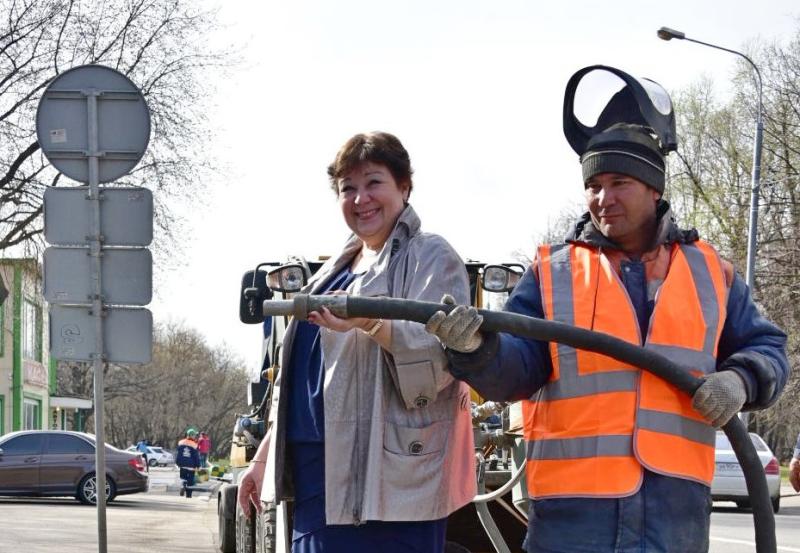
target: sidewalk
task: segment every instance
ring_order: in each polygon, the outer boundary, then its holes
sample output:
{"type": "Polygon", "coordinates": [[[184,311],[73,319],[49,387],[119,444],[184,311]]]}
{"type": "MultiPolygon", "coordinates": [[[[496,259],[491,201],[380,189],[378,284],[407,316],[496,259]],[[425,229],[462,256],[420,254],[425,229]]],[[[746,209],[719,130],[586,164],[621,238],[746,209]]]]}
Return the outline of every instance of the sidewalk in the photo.
{"type": "MultiPolygon", "coordinates": [[[[177,467],[173,467],[155,468],[151,468],[149,474],[149,492],[165,493],[172,494],[178,494],[182,485],[177,467]]],[[[215,479],[209,479],[208,481],[202,482],[198,482],[193,488],[193,494],[202,494],[215,493],[222,482],[215,479]]]]}
{"type": "Polygon", "coordinates": [[[782,498],[787,497],[796,497],[794,496],[800,497],[800,493],[795,492],[793,488],[789,485],[782,483],[780,489],[780,495],[782,498]]]}

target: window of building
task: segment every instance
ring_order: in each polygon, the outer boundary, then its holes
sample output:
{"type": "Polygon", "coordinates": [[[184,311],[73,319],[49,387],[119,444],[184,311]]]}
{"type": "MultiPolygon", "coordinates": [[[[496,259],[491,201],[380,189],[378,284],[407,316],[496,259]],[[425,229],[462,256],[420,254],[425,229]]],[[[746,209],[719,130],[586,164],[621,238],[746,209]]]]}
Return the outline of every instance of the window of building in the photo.
{"type": "Polygon", "coordinates": [[[24,397],[23,404],[23,430],[30,430],[41,429],[41,401],[24,397]]]}
{"type": "Polygon", "coordinates": [[[23,306],[23,356],[26,359],[42,362],[42,312],[41,307],[26,299],[23,306]]]}

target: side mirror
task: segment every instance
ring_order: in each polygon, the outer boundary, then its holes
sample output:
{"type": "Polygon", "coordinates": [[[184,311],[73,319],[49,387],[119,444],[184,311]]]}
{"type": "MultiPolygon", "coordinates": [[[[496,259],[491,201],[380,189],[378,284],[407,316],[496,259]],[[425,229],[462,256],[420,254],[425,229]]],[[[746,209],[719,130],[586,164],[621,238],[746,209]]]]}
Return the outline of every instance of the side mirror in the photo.
{"type": "Polygon", "coordinates": [[[510,264],[506,265],[486,265],[483,270],[483,277],[482,286],[484,290],[492,292],[509,292],[513,290],[524,272],[521,265],[517,264],[510,264]]]}
{"type": "Polygon", "coordinates": [[[240,321],[246,324],[255,324],[262,323],[264,319],[262,308],[263,301],[272,298],[272,292],[267,285],[267,272],[258,268],[256,270],[247,272],[243,275],[240,291],[240,298],[239,315],[240,321]]]}
{"type": "Polygon", "coordinates": [[[2,457],[4,453],[3,449],[1,447],[0,449],[0,457],[2,457]]]}

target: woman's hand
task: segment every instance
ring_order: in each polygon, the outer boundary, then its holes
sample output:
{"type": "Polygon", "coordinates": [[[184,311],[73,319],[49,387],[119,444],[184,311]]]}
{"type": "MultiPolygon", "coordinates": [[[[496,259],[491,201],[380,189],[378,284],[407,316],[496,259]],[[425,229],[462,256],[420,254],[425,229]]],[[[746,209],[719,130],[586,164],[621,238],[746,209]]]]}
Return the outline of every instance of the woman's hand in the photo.
{"type": "Polygon", "coordinates": [[[260,513],[262,509],[261,494],[272,429],[271,426],[262,440],[249,466],[240,479],[237,494],[237,501],[246,517],[250,518],[252,515],[252,506],[256,505],[256,510],[260,513]]]}
{"type": "MultiPolygon", "coordinates": [[[[359,329],[364,332],[382,348],[391,353],[392,331],[391,321],[384,321],[379,319],[361,318],[354,318],[344,319],[335,315],[326,307],[322,307],[321,311],[313,311],[308,314],[307,320],[322,327],[333,331],[342,332],[347,332],[354,329],[359,329]]],[[[346,295],[346,291],[335,291],[331,294],[338,295],[346,295]]]]}
{"type": "MultiPolygon", "coordinates": [[[[336,316],[326,307],[322,307],[321,311],[313,311],[308,314],[307,320],[312,323],[327,329],[339,332],[347,332],[353,329],[358,329],[366,331],[374,325],[376,320],[367,318],[352,318],[344,319],[336,316]]],[[[340,290],[330,293],[333,295],[348,295],[345,291],[340,290]]]]}
{"type": "Polygon", "coordinates": [[[260,513],[262,509],[260,499],[265,469],[265,462],[252,462],[250,466],[243,474],[239,482],[237,497],[239,505],[247,518],[252,517],[252,506],[255,505],[257,511],[260,513]]]}

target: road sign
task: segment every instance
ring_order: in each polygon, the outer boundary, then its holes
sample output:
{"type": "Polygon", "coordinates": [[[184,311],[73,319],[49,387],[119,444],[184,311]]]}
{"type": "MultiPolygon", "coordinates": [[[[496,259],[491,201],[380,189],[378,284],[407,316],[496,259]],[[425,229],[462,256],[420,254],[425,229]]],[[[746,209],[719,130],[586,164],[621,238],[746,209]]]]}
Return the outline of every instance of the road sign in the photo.
{"type": "MultiPolygon", "coordinates": [[[[134,168],[145,152],[150,136],[150,115],[142,93],[125,75],[113,69],[97,65],[87,65],[68,70],[57,77],[48,85],[38,106],[36,121],[38,144],[50,163],[62,174],[89,185],[83,205],[75,205],[76,211],[50,206],[49,240],[55,244],[87,245],[88,263],[75,251],[56,249],[50,251],[49,292],[53,300],[89,294],[90,308],[61,306],[51,302],[50,317],[50,353],[55,359],[92,361],[94,376],[95,429],[98,442],[104,442],[104,362],[149,363],[152,349],[152,314],[146,309],[112,308],[104,300],[119,293],[126,301],[147,303],[151,294],[151,260],[148,253],[109,253],[108,245],[115,245],[104,233],[123,244],[148,245],[152,237],[152,222],[142,222],[140,217],[127,217],[130,205],[118,212],[102,208],[104,191],[98,184],[122,177],[134,168]],[[134,278],[133,297],[127,296],[121,290],[134,278]],[[139,266],[139,275],[126,274],[134,266],[139,266]],[[81,215],[83,220],[73,225],[68,223],[81,215]],[[85,278],[86,287],[77,279],[85,278]],[[105,282],[122,279],[109,285],[105,282]]],[[[107,553],[105,494],[97,494],[98,553],[107,553]]],[[[96,449],[96,489],[105,490],[105,447],[96,449]]],[[[146,211],[152,216],[152,198],[146,211]]]]}
{"type": "MultiPolygon", "coordinates": [[[[102,204],[100,225],[104,243],[125,246],[146,246],[151,243],[153,234],[153,196],[149,189],[138,187],[100,187],[100,199],[102,204]]],[[[48,187],[44,194],[44,229],[45,239],[48,243],[56,245],[85,245],[91,233],[91,202],[89,198],[90,190],[88,186],[81,187],[48,187]]]]}
{"type": "Polygon", "coordinates": [[[61,74],[47,87],[38,106],[36,118],[37,137],[40,147],[54,167],[66,176],[83,183],[89,183],[89,164],[86,160],[94,154],[90,145],[90,117],[87,98],[92,95],[97,99],[96,129],[98,168],[98,182],[103,183],[112,181],[123,176],[135,167],[147,148],[150,134],[150,117],[148,107],[139,89],[123,74],[110,68],[98,65],[84,65],[69,70],[61,74]]]}
{"type": "MultiPolygon", "coordinates": [[[[152,315],[148,309],[126,308],[116,308],[105,311],[103,330],[106,361],[120,363],[147,363],[151,362],[152,340],[152,315]]],[[[94,361],[96,333],[96,320],[88,306],[73,306],[51,305],[49,322],[51,354],[55,359],[75,361],[94,361]]]]}
{"type": "MultiPolygon", "coordinates": [[[[117,249],[103,248],[101,261],[103,304],[143,306],[151,302],[152,296],[152,256],[148,249],[117,249]]],[[[89,247],[48,247],[44,253],[44,296],[49,303],[91,303],[93,296],[92,261],[89,247]]]]}

